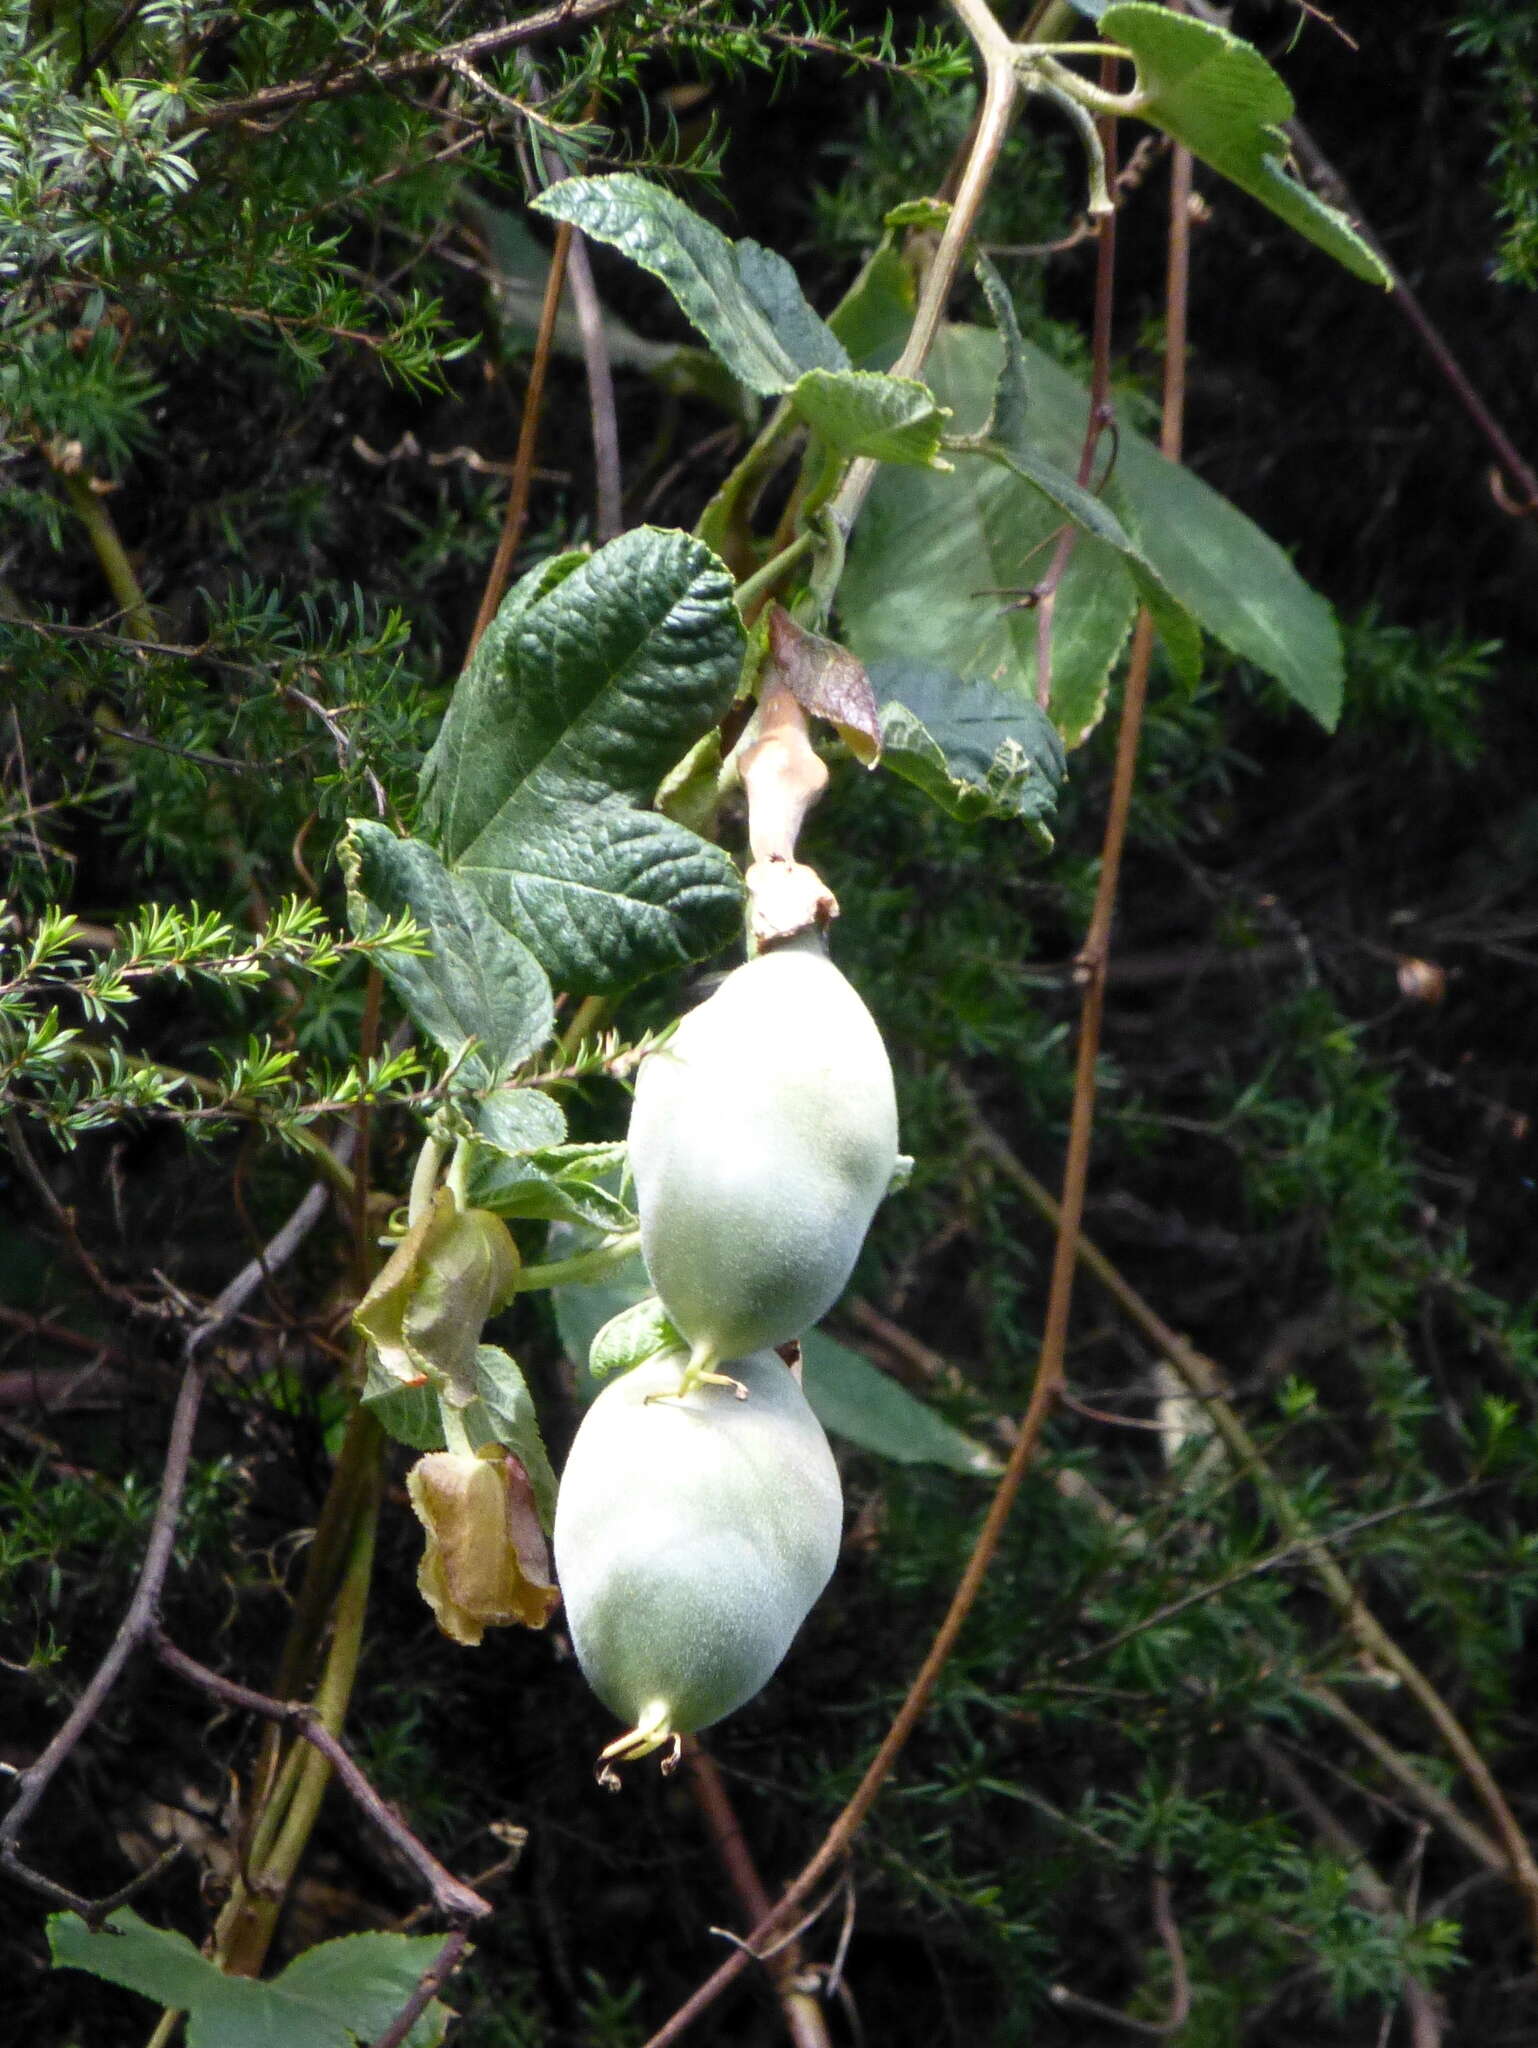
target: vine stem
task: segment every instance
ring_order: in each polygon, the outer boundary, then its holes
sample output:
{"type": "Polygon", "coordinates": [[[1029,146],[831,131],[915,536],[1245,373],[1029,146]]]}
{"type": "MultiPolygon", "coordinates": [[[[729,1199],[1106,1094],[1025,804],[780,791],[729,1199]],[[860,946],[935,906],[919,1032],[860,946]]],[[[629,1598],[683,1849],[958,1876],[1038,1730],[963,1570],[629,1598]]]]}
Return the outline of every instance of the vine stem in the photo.
{"type": "MultiPolygon", "coordinates": [[[[1015,46],[982,0],[950,0],[950,4],[977,48],[984,66],[984,94],[972,144],[936,254],[926,273],[907,341],[890,374],[898,378],[919,378],[936,339],[952,289],[964,261],[975,223],[1005,140],[1019,90],[1015,46]]],[[[880,466],[873,458],[859,458],[851,466],[831,503],[831,511],[846,535],[851,530],[880,466]]]]}
{"type": "Polygon", "coordinates": [[[139,642],[155,639],[154,619],[113,520],[94,480],[79,470],[53,460],[53,466],[66,499],[84,527],[110,591],[120,607],[127,636],[139,642]]]}
{"type": "Polygon", "coordinates": [[[343,1572],[332,1610],[333,1628],[325,1666],[293,1756],[280,1773],[275,1791],[263,1812],[261,1853],[249,1856],[247,1870],[220,1919],[215,1942],[215,1961],[231,1975],[256,1976],[261,1970],[297,1867],[307,1846],[328,1784],[361,1653],[381,1489],[380,1432],[369,1416],[356,1432],[367,1453],[362,1485],[354,1495],[343,1572]],[[312,1740],[317,1729],[332,1737],[331,1754],[312,1740]]]}
{"type": "MultiPolygon", "coordinates": [[[[1152,622],[1144,608],[1135,629],[1123,698],[1116,764],[1104,835],[1095,904],[1081,960],[1084,986],[1059,1226],[1044,1334],[1030,1397],[1004,1470],[944,1618],[897,1714],[858,1786],[815,1853],[741,1949],[721,1965],[645,2046],[665,2048],[685,2032],[808,1898],[851,1845],[921,1718],[980,1592],[1061,1386],[1093,1127],[1109,935],[1127,829],[1153,640],[1152,622]]],[[[986,65],[986,87],[976,138],[942,242],[924,286],[912,333],[894,374],[913,375],[926,358],[1004,139],[1017,88],[1014,47],[980,0],[951,0],[986,65]]],[[[855,484],[856,465],[834,502],[840,516],[851,520],[870,484],[855,484]]]]}
{"type": "MultiPolygon", "coordinates": [[[[1090,487],[1100,435],[1113,416],[1109,403],[1117,228],[1113,210],[1098,220],[1092,327],[1090,398],[1076,479],[1081,488],[1090,487]]],[[[1050,708],[1053,664],[1053,641],[1057,596],[1078,538],[1078,528],[1069,522],[1057,542],[1049,570],[1039,588],[1036,639],[1036,701],[1043,712],[1050,708]]],[[[1102,116],[1096,130],[1103,172],[1108,185],[1114,189],[1117,171],[1116,123],[1102,116]]],[[[1115,58],[1103,57],[1101,71],[1103,84],[1115,80],[1115,58]]]]}
{"type": "Polygon", "coordinates": [[[506,588],[527,518],[548,367],[573,232],[569,223],[560,223],[555,238],[521,416],[509,494],[497,547],[486,580],[467,649],[467,661],[495,616],[506,588]]]}

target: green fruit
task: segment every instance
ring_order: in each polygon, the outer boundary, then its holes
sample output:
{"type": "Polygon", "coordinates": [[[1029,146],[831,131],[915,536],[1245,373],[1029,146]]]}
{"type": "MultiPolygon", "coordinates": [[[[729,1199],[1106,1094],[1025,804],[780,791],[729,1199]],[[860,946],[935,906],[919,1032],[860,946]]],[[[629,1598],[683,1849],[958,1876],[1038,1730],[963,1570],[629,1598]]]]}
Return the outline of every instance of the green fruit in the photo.
{"type": "Polygon", "coordinates": [[[878,1028],[860,997],[813,938],[764,953],[736,969],[640,1068],[629,1130],[629,1151],[646,1266],[670,1319],[691,1345],[689,1384],[719,1362],[793,1340],[823,1316],[842,1292],[897,1161],[897,1118],[891,1068],[878,1028]]]}
{"type": "Polygon", "coordinates": [[[736,1361],[730,1371],[743,1396],[728,1386],[702,1385],[678,1395],[680,1354],[663,1354],[611,1383],[594,1401],[573,1443],[559,1487],[553,1550],[568,1626],[584,1674],[597,1695],[630,1729],[604,1756],[638,1756],[721,1718],[753,1696],[768,1681],[832,1572],[840,1543],[842,1500],[839,1478],[826,1438],[790,1370],[771,1352],[736,1361]]]}

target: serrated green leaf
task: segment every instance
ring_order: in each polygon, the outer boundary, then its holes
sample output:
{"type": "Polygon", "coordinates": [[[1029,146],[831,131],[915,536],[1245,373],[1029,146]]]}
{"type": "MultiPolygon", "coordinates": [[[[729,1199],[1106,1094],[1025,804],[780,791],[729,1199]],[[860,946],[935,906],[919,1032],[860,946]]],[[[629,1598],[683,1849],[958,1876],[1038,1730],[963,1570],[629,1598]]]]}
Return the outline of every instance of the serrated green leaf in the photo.
{"type": "MultiPolygon", "coordinates": [[[[1330,604],[1304,581],[1282,549],[1242,512],[1183,465],[1168,460],[1153,443],[1126,426],[1119,429],[1117,463],[1105,495],[1166,587],[1211,637],[1270,676],[1328,731],[1338,721],[1344,684],[1344,664],[1339,633],[1330,604]]],[[[1085,386],[1029,341],[1022,346],[1033,399],[1034,432],[1060,457],[1081,438],[1089,401],[1085,386]]]]}
{"type": "Polygon", "coordinates": [[[742,890],[736,870],[721,850],[672,821],[644,809],[667,769],[724,714],[735,694],[745,642],[727,569],[703,544],[682,533],[642,527],[622,536],[556,582],[529,593],[529,578],[509,595],[460,681],[422,775],[423,819],[456,879],[471,884],[497,923],[524,938],[549,973],[569,990],[608,993],[720,949],[740,925],[742,890]]]}
{"type": "Polygon", "coordinates": [[[1155,124],[1363,280],[1389,289],[1392,281],[1384,265],[1341,212],[1320,199],[1285,169],[1289,145],[1281,127],[1295,112],[1288,87],[1255,48],[1225,29],[1141,0],[1121,0],[1100,13],[1101,34],[1130,51],[1136,63],[1140,118],[1155,124]]]}
{"type": "Polygon", "coordinates": [[[850,369],[839,371],[812,370],[800,377],[788,393],[791,405],[822,438],[844,455],[869,457],[892,463],[947,470],[952,466],[939,455],[948,412],[921,381],[850,369]]]}
{"type": "Polygon", "coordinates": [[[1032,828],[1044,844],[1050,844],[1049,824],[1065,770],[1064,746],[1051,722],[1034,703],[978,683],[967,684],[920,663],[878,663],[871,676],[882,702],[883,765],[923,790],[944,812],[966,823],[984,817],[1013,818],[1032,828]]]}
{"type": "Polygon", "coordinates": [[[815,1329],[802,1338],[803,1391],[823,1427],[864,1449],[902,1463],[930,1463],[972,1475],[995,1474],[1001,1463],[992,1452],[949,1424],[868,1361],[815,1329]]]}
{"type": "Polygon", "coordinates": [[[455,1059],[472,1039],[477,1047],[462,1071],[470,1085],[489,1086],[546,1042],[553,1029],[553,998],[548,978],[528,946],[494,920],[473,888],[455,878],[432,848],[419,839],[400,838],[372,820],[352,820],[341,850],[350,921],[364,935],[404,909],[432,934],[429,957],[385,954],[379,964],[416,1024],[455,1059]]]}
{"type": "MultiPolygon", "coordinates": [[[[303,1951],[276,1979],[267,1982],[224,1974],[182,1935],[151,1927],[127,1907],[118,1909],[95,1932],[73,1913],[51,1914],[47,1928],[54,1967],[82,1969],[186,2014],[187,2048],[349,2048],[372,2040],[391,2024],[441,1950],[441,1937],[370,1933],[340,1937],[303,1951]]],[[[440,2040],[448,2014],[437,2004],[426,2029],[410,2036],[415,2048],[440,2040]]]]}
{"type": "MultiPolygon", "coordinates": [[[[953,479],[893,470],[878,477],[867,513],[854,533],[840,599],[846,637],[869,666],[883,659],[921,659],[936,669],[1034,698],[1034,615],[1003,610],[1008,600],[982,594],[983,586],[1018,589],[1041,574],[1041,545],[1058,526],[1047,499],[1001,471],[979,471],[964,461],[953,479]]],[[[1124,425],[1105,502],[1166,588],[1213,638],[1260,667],[1327,727],[1338,715],[1343,674],[1339,637],[1329,605],[1305,584],[1281,550],[1235,507],[1124,425]]],[[[1069,745],[1091,726],[1138,596],[1122,557],[1085,539],[1076,546],[1058,595],[1054,632],[1053,721],[1069,745]]],[[[993,409],[1004,355],[999,337],[977,327],[944,328],[930,360],[931,383],[962,420],[984,428],[993,409]]],[[[1084,386],[1032,344],[1020,344],[1029,397],[1029,431],[1046,459],[1065,471],[1077,460],[1089,404],[1084,386]]]]}
{"type": "Polygon", "coordinates": [[[492,1441],[507,1448],[521,1461],[529,1480],[541,1520],[547,1531],[553,1520],[557,1484],[545,1447],[534,1403],[522,1371],[514,1359],[500,1347],[483,1344],[477,1348],[475,1364],[476,1399],[465,1410],[466,1430],[475,1448],[492,1441]]]}
{"type": "Polygon", "coordinates": [[[476,1131],[488,1146],[509,1157],[519,1157],[533,1150],[560,1145],[566,1134],[566,1118],[559,1104],[540,1088],[503,1086],[493,1089],[477,1108],[476,1131]]]}
{"type": "Polygon", "coordinates": [[[686,1356],[690,1348],[665,1313],[659,1297],[649,1293],[605,1322],[591,1341],[586,1360],[587,1371],[596,1380],[635,1368],[661,1352],[677,1351],[686,1356]]]}
{"type": "Polygon", "coordinates": [[[754,392],[771,396],[789,388],[806,369],[846,369],[849,360],[834,335],[807,302],[792,269],[783,258],[752,241],[734,242],[666,189],[630,172],[603,177],[573,177],[558,182],[533,202],[535,210],[578,227],[589,236],[617,248],[665,284],[682,311],[735,376],[754,392]]]}
{"type": "Polygon", "coordinates": [[[623,1164],[626,1148],[622,1144],[535,1148],[515,1159],[479,1159],[471,1172],[470,1195],[473,1203],[504,1217],[584,1225],[610,1236],[635,1229],[637,1220],[629,1207],[605,1184],[623,1164]]]}

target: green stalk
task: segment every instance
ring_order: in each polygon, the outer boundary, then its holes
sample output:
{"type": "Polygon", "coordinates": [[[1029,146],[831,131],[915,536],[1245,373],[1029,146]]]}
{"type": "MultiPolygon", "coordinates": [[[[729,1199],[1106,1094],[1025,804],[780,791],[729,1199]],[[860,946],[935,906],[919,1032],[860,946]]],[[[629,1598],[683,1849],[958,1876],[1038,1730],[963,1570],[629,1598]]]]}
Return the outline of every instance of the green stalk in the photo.
{"type": "Polygon", "coordinates": [[[637,1231],[612,1239],[608,1244],[565,1260],[542,1265],[523,1266],[514,1285],[518,1293],[567,1284],[582,1283],[598,1277],[640,1250],[640,1237],[637,1231]]]}
{"type": "Polygon", "coordinates": [[[103,498],[94,490],[91,479],[77,472],[55,469],[64,495],[86,530],[106,582],[122,613],[125,630],[132,638],[146,640],[156,637],[155,621],[103,498]]]}
{"type": "MultiPolygon", "coordinates": [[[[270,1813],[281,1816],[271,1848],[259,1861],[253,1853],[245,1882],[226,1909],[215,1951],[216,1961],[231,1975],[257,1976],[262,1967],[297,1868],[309,1842],[331,1774],[329,1761],[297,1734],[279,1780],[270,1813]]],[[[333,1632],[322,1675],[312,1702],[319,1724],[339,1736],[347,1712],[361,1654],[380,1498],[379,1468],[376,1461],[368,1484],[358,1500],[342,1580],[335,1603],[333,1632]]],[[[377,1428],[369,1418],[368,1427],[377,1440],[377,1428]]]]}

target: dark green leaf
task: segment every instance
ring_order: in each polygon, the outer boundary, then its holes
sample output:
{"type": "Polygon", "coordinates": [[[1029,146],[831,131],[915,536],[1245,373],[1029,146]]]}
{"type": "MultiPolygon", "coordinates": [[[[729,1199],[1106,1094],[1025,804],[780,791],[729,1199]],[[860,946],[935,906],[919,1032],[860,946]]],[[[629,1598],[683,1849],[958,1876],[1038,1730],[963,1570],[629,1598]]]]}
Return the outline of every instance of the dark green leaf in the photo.
{"type": "Polygon", "coordinates": [[[1063,746],[1051,722],[1035,704],[980,683],[968,684],[920,663],[888,661],[876,664],[871,677],[882,703],[883,765],[926,792],[946,813],[967,823],[982,817],[1013,818],[1033,827],[1045,844],[1065,766],[1063,746]]]}
{"type": "Polygon", "coordinates": [[[735,693],[745,644],[729,574],[704,545],[681,533],[642,527],[622,536],[553,584],[530,591],[530,578],[511,592],[458,685],[423,774],[423,817],[457,879],[472,884],[498,924],[522,936],[552,975],[573,991],[611,991],[717,950],[731,939],[740,921],[741,883],[725,853],[674,822],[642,809],[674,762],[723,715],[735,693]]]}
{"type": "Polygon", "coordinates": [[[472,1203],[505,1217],[584,1225],[608,1235],[635,1229],[635,1215],[605,1183],[616,1178],[616,1169],[623,1166],[625,1147],[621,1144],[557,1146],[535,1149],[518,1158],[478,1161],[470,1182],[472,1203]]]}
{"type": "MultiPolygon", "coordinates": [[[[73,1913],[52,1914],[47,1925],[54,1967],[82,1969],[187,2014],[187,2048],[352,2048],[355,2042],[367,2043],[390,2025],[442,1948],[441,1937],[370,1933],[341,1937],[305,1950],[272,1982],[224,1974],[182,1935],[150,1927],[130,1908],[120,1908],[95,1932],[73,1913]]],[[[448,2014],[438,2005],[425,2031],[412,2033],[414,2048],[441,2039],[448,2014]]]]}
{"type": "MultiPolygon", "coordinates": [[[[1064,520],[1056,504],[1003,468],[973,455],[960,455],[955,474],[889,469],[879,475],[853,536],[838,601],[844,639],[869,669],[884,661],[918,662],[937,673],[981,681],[1034,702],[1037,655],[1037,616],[1017,603],[1045,572],[1064,520]]],[[[1085,537],[1074,549],[1058,590],[1053,641],[1051,720],[1071,746],[1098,722],[1113,665],[1127,641],[1138,597],[1119,550],[1110,543],[1085,537]]],[[[953,329],[942,333],[930,362],[931,380],[948,402],[972,398],[972,418],[986,415],[999,357],[990,352],[987,383],[979,383],[965,345],[953,329]]]]}
{"type": "MultiPolygon", "coordinates": [[[[1023,589],[1043,572],[1047,542],[1061,526],[1049,499],[1005,473],[962,460],[954,478],[892,470],[877,479],[866,516],[855,530],[840,599],[846,638],[869,666],[884,658],[921,660],[933,668],[1034,698],[1035,618],[991,593],[1023,589]]],[[[1338,715],[1343,671],[1338,633],[1329,606],[1303,582],[1280,549],[1228,502],[1125,425],[1103,502],[1168,592],[1217,640],[1271,674],[1297,702],[1329,727],[1338,715]]],[[[1054,624],[1053,721],[1070,746],[1093,726],[1138,597],[1129,562],[1108,544],[1081,539],[1059,590],[1054,624]]],[[[1077,461],[1089,405],[1085,387],[1033,345],[1020,343],[1019,360],[1030,434],[1043,459],[1064,474],[1077,461]]],[[[987,424],[998,394],[1003,347],[995,334],[967,327],[943,329],[930,362],[931,383],[964,421],[987,424]]]]}
{"type": "Polygon", "coordinates": [[[543,1526],[548,1529],[554,1516],[556,1483],[525,1377],[515,1360],[500,1347],[483,1344],[477,1348],[475,1367],[476,1398],[465,1408],[466,1431],[475,1447],[494,1441],[514,1453],[526,1471],[543,1526]]]}
{"type": "Polygon", "coordinates": [[[1258,51],[1228,30],[1141,0],[1123,0],[1100,13],[1101,33],[1130,51],[1136,61],[1140,117],[1159,127],[1365,281],[1389,288],[1392,280],[1381,261],[1340,211],[1319,199],[1285,169],[1289,145],[1281,127],[1295,112],[1291,92],[1258,51]]]}
{"type": "Polygon", "coordinates": [[[768,396],[788,389],[806,369],[845,369],[849,360],[835,336],[806,301],[793,271],[783,258],[751,241],[734,242],[661,186],[628,172],[600,178],[573,177],[552,186],[534,203],[535,209],[618,249],[665,284],[683,312],[736,377],[754,391],[768,396]]]}
{"type": "Polygon", "coordinates": [[[436,852],[421,840],[398,838],[380,823],[354,819],[341,849],[353,927],[364,934],[405,910],[431,933],[432,951],[427,958],[387,952],[379,963],[416,1023],[455,1059],[472,1039],[477,1048],[464,1070],[467,1081],[487,1086],[544,1044],[553,1029],[553,1002],[549,981],[538,961],[518,937],[495,922],[474,890],[449,873],[436,852]]]}
{"type": "Polygon", "coordinates": [[[874,253],[839,306],[830,314],[829,325],[858,369],[885,370],[899,355],[909,332],[917,300],[912,273],[888,236],[874,253]]]}
{"type": "MultiPolygon", "coordinates": [[[[1332,730],[1339,717],[1344,680],[1342,646],[1331,606],[1299,576],[1286,554],[1253,521],[1184,466],[1166,459],[1152,443],[1125,425],[1119,431],[1117,464],[1105,495],[1165,586],[1213,638],[1272,677],[1301,708],[1332,730]]],[[[1026,342],[1023,355],[1033,396],[1033,428],[1048,449],[1062,456],[1082,435],[1089,402],[1085,387],[1041,350],[1026,342]]]]}
{"type": "Polygon", "coordinates": [[[566,1119],[560,1107],[549,1095],[537,1088],[504,1086],[491,1091],[477,1109],[476,1128],[486,1144],[508,1157],[517,1158],[530,1151],[560,1145],[566,1134],[566,1119]]]}
{"type": "Polygon", "coordinates": [[[588,1372],[595,1380],[634,1368],[663,1351],[677,1351],[686,1356],[690,1348],[665,1313],[658,1297],[650,1293],[610,1318],[592,1338],[586,1361],[588,1372]]]}
{"type": "Polygon", "coordinates": [[[1000,1463],[993,1453],[953,1427],[865,1359],[815,1330],[802,1338],[803,1386],[808,1400],[825,1429],[864,1449],[902,1463],[931,1463],[972,1475],[997,1473],[1000,1463]]]}

